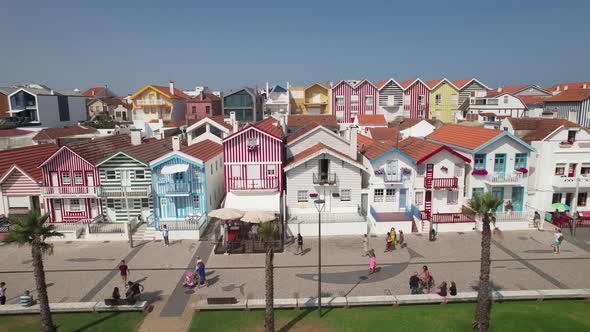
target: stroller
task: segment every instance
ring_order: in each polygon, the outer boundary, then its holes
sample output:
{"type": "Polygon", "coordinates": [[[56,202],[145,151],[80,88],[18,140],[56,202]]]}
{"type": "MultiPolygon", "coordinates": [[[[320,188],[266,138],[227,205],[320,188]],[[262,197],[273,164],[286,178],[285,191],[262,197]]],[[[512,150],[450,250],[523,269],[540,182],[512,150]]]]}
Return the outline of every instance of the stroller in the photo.
{"type": "Polygon", "coordinates": [[[197,286],[197,284],[194,277],[194,273],[191,271],[187,271],[185,275],[185,280],[183,284],[183,287],[192,288],[196,286],[197,286]]]}

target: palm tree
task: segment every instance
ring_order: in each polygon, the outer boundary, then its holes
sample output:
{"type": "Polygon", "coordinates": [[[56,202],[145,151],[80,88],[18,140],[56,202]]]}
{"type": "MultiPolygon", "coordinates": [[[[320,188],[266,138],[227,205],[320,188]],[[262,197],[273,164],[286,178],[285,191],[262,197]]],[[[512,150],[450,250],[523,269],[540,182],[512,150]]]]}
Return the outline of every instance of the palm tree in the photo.
{"type": "MultiPolygon", "coordinates": [[[[481,251],[479,287],[475,320],[473,324],[474,329],[478,331],[488,331],[490,324],[491,300],[489,286],[491,258],[490,252],[491,248],[491,235],[490,222],[495,226],[496,218],[496,209],[503,204],[503,200],[495,198],[490,192],[483,194],[476,194],[473,198],[468,201],[468,205],[469,209],[464,209],[464,213],[479,217],[482,221],[482,228],[481,251]]],[[[495,227],[494,233],[499,234],[499,229],[495,227]]]]}
{"type": "Polygon", "coordinates": [[[264,330],[266,332],[274,332],[274,313],[273,309],[274,303],[274,287],[273,264],[274,255],[273,242],[278,232],[278,226],[272,222],[265,222],[260,225],[258,232],[261,240],[263,241],[266,254],[265,273],[265,305],[266,303],[264,330]]]}
{"type": "Polygon", "coordinates": [[[63,236],[63,234],[55,231],[55,225],[46,224],[49,215],[47,214],[41,216],[39,211],[34,210],[29,212],[25,218],[17,220],[10,220],[10,224],[9,235],[6,242],[11,243],[15,243],[20,246],[27,245],[31,246],[31,251],[39,305],[43,332],[55,332],[56,328],[53,323],[49,306],[43,259],[43,254],[52,254],[53,250],[53,245],[44,241],[51,238],[63,236]]]}

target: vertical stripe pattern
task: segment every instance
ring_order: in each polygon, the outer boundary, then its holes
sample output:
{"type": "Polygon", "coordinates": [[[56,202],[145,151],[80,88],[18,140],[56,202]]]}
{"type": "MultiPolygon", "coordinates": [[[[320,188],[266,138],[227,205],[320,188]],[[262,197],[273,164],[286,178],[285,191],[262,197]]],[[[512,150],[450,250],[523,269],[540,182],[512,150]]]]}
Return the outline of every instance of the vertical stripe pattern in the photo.
{"type": "Polygon", "coordinates": [[[429,107],[430,91],[427,86],[420,81],[416,81],[413,85],[409,87],[404,91],[404,95],[409,97],[409,104],[404,105],[404,110],[409,112],[409,117],[413,119],[421,118],[425,119],[429,119],[429,107]],[[423,95],[423,101],[421,104],[418,97],[423,95]]]}
{"type": "Polygon", "coordinates": [[[375,114],[376,106],[379,98],[377,89],[368,80],[363,80],[353,86],[346,81],[342,81],[332,88],[332,114],[336,116],[341,123],[350,123],[354,122],[353,112],[358,115],[371,114],[375,114]],[[352,105],[351,98],[352,95],[358,95],[358,101],[356,105],[352,105]],[[366,105],[365,96],[372,96],[372,101],[371,105],[366,105]],[[337,100],[339,96],[343,97],[344,105],[338,105],[337,100]]]}
{"type": "Polygon", "coordinates": [[[553,102],[545,104],[545,109],[551,111],[555,112],[558,118],[563,119],[569,120],[570,112],[575,111],[576,113],[576,117],[575,122],[584,127],[590,127],[590,120],[589,116],[590,108],[590,98],[579,102],[553,102]]]}

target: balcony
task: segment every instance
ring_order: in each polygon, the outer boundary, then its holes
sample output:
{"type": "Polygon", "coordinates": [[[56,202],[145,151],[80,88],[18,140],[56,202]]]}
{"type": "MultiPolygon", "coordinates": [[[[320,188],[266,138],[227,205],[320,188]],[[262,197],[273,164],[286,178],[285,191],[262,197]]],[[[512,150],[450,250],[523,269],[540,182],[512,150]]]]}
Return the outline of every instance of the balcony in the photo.
{"type": "Polygon", "coordinates": [[[473,217],[463,213],[433,213],[430,217],[431,223],[436,224],[461,223],[471,223],[475,221],[473,217]]]}
{"type": "Polygon", "coordinates": [[[337,181],[336,174],[334,173],[320,174],[314,173],[313,176],[313,184],[320,185],[335,185],[337,181]]]}
{"type": "Polygon", "coordinates": [[[96,197],[100,187],[90,186],[92,187],[80,186],[68,186],[56,187],[50,186],[52,187],[41,187],[41,193],[44,198],[66,198],[70,197],[75,198],[92,198],[96,197]]]}
{"type": "Polygon", "coordinates": [[[182,181],[173,181],[171,182],[160,182],[155,185],[156,189],[156,193],[161,196],[186,196],[191,194],[200,192],[200,183],[197,181],[190,182],[182,181]]]}
{"type": "MultiPolygon", "coordinates": [[[[553,187],[564,188],[576,188],[577,182],[576,177],[566,177],[554,176],[552,180],[552,185],[553,187]]],[[[586,175],[583,175],[579,177],[579,187],[590,187],[590,176],[586,175]]]]}
{"type": "Polygon", "coordinates": [[[228,186],[230,190],[273,190],[278,190],[279,186],[279,180],[276,176],[271,178],[261,179],[250,179],[234,178],[228,180],[228,186]]]}
{"type": "Polygon", "coordinates": [[[130,186],[123,186],[113,187],[101,186],[99,192],[99,196],[107,198],[121,198],[125,197],[136,198],[148,198],[151,194],[151,187],[147,186],[136,187],[130,186]]]}
{"type": "Polygon", "coordinates": [[[458,186],[458,178],[456,177],[452,177],[450,178],[435,178],[431,179],[425,178],[425,183],[424,185],[426,189],[428,189],[432,188],[441,190],[452,189],[456,189],[458,186]]]}
{"type": "Polygon", "coordinates": [[[154,100],[147,99],[149,100],[144,99],[142,100],[135,100],[135,103],[138,105],[166,105],[167,103],[167,101],[163,99],[152,99],[154,100]]]}
{"type": "Polygon", "coordinates": [[[373,206],[370,206],[370,213],[376,222],[384,222],[403,221],[407,221],[412,220],[412,215],[404,211],[399,212],[391,211],[381,211],[373,206]]]}
{"type": "Polygon", "coordinates": [[[409,178],[408,177],[401,174],[401,172],[397,174],[389,174],[385,173],[381,174],[384,183],[401,183],[407,180],[409,178]]]}
{"type": "Polygon", "coordinates": [[[490,185],[513,185],[522,184],[524,177],[523,173],[517,172],[511,172],[509,173],[496,173],[488,174],[485,179],[485,182],[490,185]]]}
{"type": "Polygon", "coordinates": [[[327,100],[325,99],[307,98],[305,98],[305,104],[308,105],[327,105],[327,100]]]}

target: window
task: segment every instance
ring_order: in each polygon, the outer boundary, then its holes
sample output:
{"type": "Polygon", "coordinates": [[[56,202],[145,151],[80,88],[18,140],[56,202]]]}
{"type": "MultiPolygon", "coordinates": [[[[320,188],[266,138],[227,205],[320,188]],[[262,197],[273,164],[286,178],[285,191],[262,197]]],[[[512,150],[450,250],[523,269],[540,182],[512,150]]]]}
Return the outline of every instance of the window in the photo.
{"type": "Polygon", "coordinates": [[[452,94],[451,97],[451,101],[452,105],[458,105],[458,95],[456,94],[452,94]]]}
{"type": "Polygon", "coordinates": [[[248,138],[247,141],[247,147],[253,147],[258,145],[258,141],[257,138],[248,138]]]}
{"type": "Polygon", "coordinates": [[[424,119],[424,110],[418,110],[418,118],[422,119],[423,117],[424,119]]]}
{"type": "Polygon", "coordinates": [[[276,165],[268,165],[267,170],[267,176],[271,176],[272,177],[276,176],[276,165]]]}
{"type": "Polygon", "coordinates": [[[503,103],[506,104],[508,103],[508,96],[504,96],[503,99],[503,103]]]}
{"type": "Polygon", "coordinates": [[[210,172],[212,176],[213,174],[213,164],[211,164],[210,167],[210,172]]]}
{"type": "Polygon", "coordinates": [[[557,175],[561,176],[565,175],[565,164],[556,164],[555,169],[555,175],[557,175]]]}
{"type": "Polygon", "coordinates": [[[442,96],[440,94],[436,94],[435,99],[435,104],[437,105],[441,105],[442,103],[442,96]]]}
{"type": "Polygon", "coordinates": [[[574,130],[569,130],[568,132],[568,136],[567,141],[571,143],[574,143],[576,138],[576,133],[578,133],[574,130]]]}
{"type": "Polygon", "coordinates": [[[406,105],[410,105],[411,101],[411,96],[408,94],[404,94],[403,100],[403,104],[406,105]]]}
{"type": "Polygon", "coordinates": [[[579,193],[577,199],[577,206],[584,207],[586,206],[587,198],[588,193],[586,192],[582,192],[584,193],[579,193]]]}
{"type": "Polygon", "coordinates": [[[351,190],[349,189],[341,189],[340,194],[340,200],[343,201],[351,201],[351,190]]]}
{"type": "Polygon", "coordinates": [[[180,172],[178,173],[174,173],[173,177],[175,181],[180,181],[184,180],[184,173],[180,172]]]}
{"type": "Polygon", "coordinates": [[[57,98],[59,114],[59,120],[63,122],[66,121],[70,121],[70,112],[69,107],[68,96],[64,96],[59,95],[57,98]]]}
{"type": "Polygon", "coordinates": [[[69,203],[70,209],[68,210],[73,211],[81,211],[81,204],[79,199],[70,199],[70,205],[69,203]]]}
{"type": "Polygon", "coordinates": [[[590,174],[590,166],[586,165],[582,165],[580,170],[580,174],[583,176],[589,176],[590,174]]]}
{"type": "Polygon", "coordinates": [[[368,106],[372,106],[373,104],[373,95],[366,95],[365,98],[365,105],[368,106]]]}
{"type": "Polygon", "coordinates": [[[419,95],[418,97],[418,101],[419,105],[425,105],[425,96],[423,95],[419,95]]]}
{"type": "Polygon", "coordinates": [[[479,187],[474,187],[476,188],[472,188],[472,198],[473,198],[478,195],[483,195],[484,193],[484,189],[483,187],[477,188],[479,187]]]}
{"type": "Polygon", "coordinates": [[[74,175],[74,183],[77,184],[83,184],[83,180],[82,173],[80,172],[75,172],[74,175]]]}
{"type": "Polygon", "coordinates": [[[448,191],[447,194],[447,204],[457,204],[458,202],[458,191],[448,191]]]}
{"type": "Polygon", "coordinates": [[[141,209],[141,204],[142,206],[141,199],[134,199],[132,200],[133,208],[136,209],[141,209]]]}
{"type": "Polygon", "coordinates": [[[135,179],[145,179],[145,171],[143,170],[135,170],[135,179]]]}
{"type": "Polygon", "coordinates": [[[374,189],[374,202],[376,203],[385,201],[384,200],[384,189],[374,189]]]}
{"type": "Polygon", "coordinates": [[[419,206],[423,205],[424,192],[423,192],[420,191],[415,193],[415,204],[419,206]]]}
{"type": "Polygon", "coordinates": [[[395,104],[395,96],[393,95],[388,95],[387,98],[387,105],[390,106],[394,106],[395,104]]]}
{"type": "Polygon", "coordinates": [[[206,106],[205,109],[206,110],[206,114],[210,114],[211,112],[210,106],[206,106]]]}
{"type": "Polygon", "coordinates": [[[108,199],[107,198],[106,203],[107,208],[115,208],[115,206],[114,199],[108,199]]]}
{"type": "Polygon", "coordinates": [[[394,202],[395,198],[395,189],[386,189],[385,192],[385,201],[388,202],[394,202]]]}
{"type": "Polygon", "coordinates": [[[425,164],[422,164],[417,166],[417,176],[419,177],[423,177],[425,174],[425,164]]]}
{"type": "Polygon", "coordinates": [[[196,196],[193,196],[193,207],[198,208],[200,207],[200,197],[198,195],[194,195],[196,196]]]}
{"type": "Polygon", "coordinates": [[[113,170],[107,170],[106,173],[106,178],[110,180],[116,179],[116,172],[113,170]]]}
{"type": "Polygon", "coordinates": [[[141,207],[144,208],[149,208],[149,199],[147,198],[142,198],[141,201],[141,207]]]}
{"type": "Polygon", "coordinates": [[[191,109],[193,115],[196,114],[196,106],[192,106],[191,109]]]}
{"type": "Polygon", "coordinates": [[[297,191],[297,201],[300,202],[307,202],[308,200],[308,191],[304,190],[300,190],[302,191],[297,191]]]}
{"type": "Polygon", "coordinates": [[[515,156],[515,168],[516,170],[527,167],[527,154],[525,153],[517,153],[515,156]]]}
{"type": "Polygon", "coordinates": [[[241,176],[241,166],[239,165],[232,165],[231,168],[231,177],[234,178],[240,178],[241,176]]]}
{"type": "Polygon", "coordinates": [[[336,105],[339,106],[343,106],[344,104],[344,96],[336,96],[336,105]]]}
{"type": "Polygon", "coordinates": [[[562,193],[554,193],[552,196],[552,204],[555,203],[560,203],[562,199],[562,193]]]}
{"type": "Polygon", "coordinates": [[[351,95],[351,106],[357,106],[359,101],[359,96],[357,95],[351,95]]]}
{"type": "Polygon", "coordinates": [[[71,174],[67,172],[63,172],[62,175],[62,184],[70,184],[71,182],[70,175],[71,174]]]}
{"type": "Polygon", "coordinates": [[[485,169],[485,161],[486,155],[484,154],[475,154],[474,159],[474,169],[479,170],[485,169]]]}

